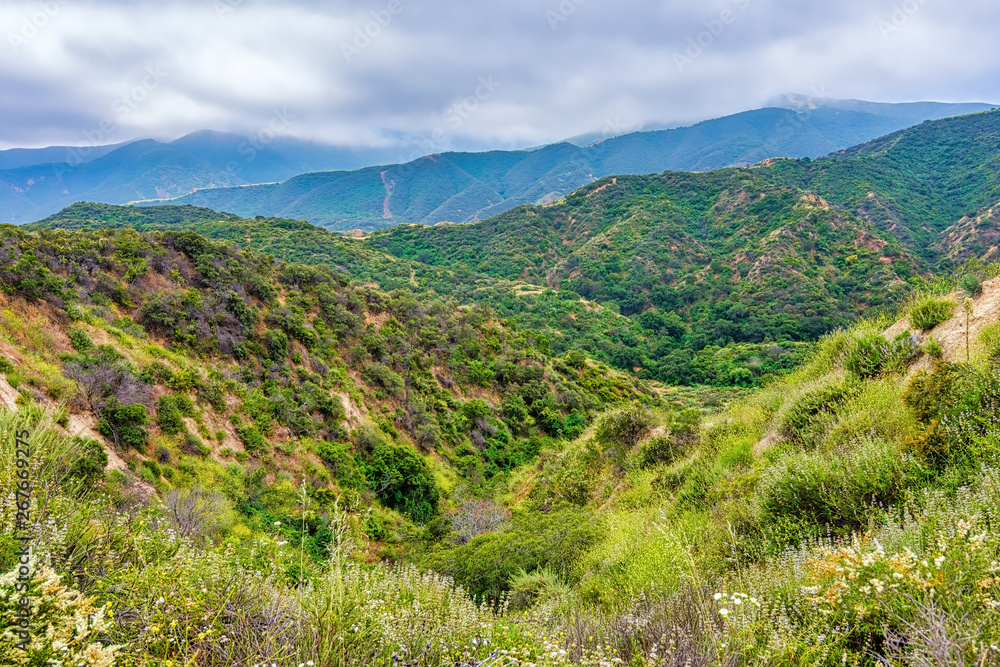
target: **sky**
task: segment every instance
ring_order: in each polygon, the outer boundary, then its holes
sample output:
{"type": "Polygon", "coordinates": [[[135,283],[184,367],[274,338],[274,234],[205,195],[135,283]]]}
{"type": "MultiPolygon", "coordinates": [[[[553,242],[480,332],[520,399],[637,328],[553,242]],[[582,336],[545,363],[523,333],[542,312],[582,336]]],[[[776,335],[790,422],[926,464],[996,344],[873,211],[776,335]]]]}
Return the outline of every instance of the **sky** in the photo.
{"type": "Polygon", "coordinates": [[[419,144],[429,152],[451,149],[525,148],[587,133],[618,134],[632,129],[678,125],[764,106],[775,95],[792,92],[828,97],[894,102],[918,100],[1000,102],[1000,50],[994,45],[1000,28],[1000,4],[993,0],[380,0],[158,0],[6,0],[0,4],[0,148],[107,144],[143,137],[172,139],[202,128],[252,135],[275,133],[347,146],[386,147],[419,144]]]}

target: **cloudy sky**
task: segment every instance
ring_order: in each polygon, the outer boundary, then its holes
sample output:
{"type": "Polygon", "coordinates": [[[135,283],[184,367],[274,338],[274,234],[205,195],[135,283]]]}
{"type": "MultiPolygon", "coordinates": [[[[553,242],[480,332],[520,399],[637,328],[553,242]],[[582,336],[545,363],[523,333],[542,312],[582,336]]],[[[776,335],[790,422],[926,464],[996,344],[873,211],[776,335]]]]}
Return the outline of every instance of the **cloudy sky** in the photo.
{"type": "Polygon", "coordinates": [[[269,126],[291,135],[347,145],[378,146],[429,141],[435,149],[533,146],[588,132],[618,132],[638,127],[684,123],[762,106],[774,95],[791,92],[882,101],[930,100],[1000,102],[1000,4],[993,0],[304,0],[32,0],[0,2],[0,147],[118,142],[137,137],[174,138],[203,127],[252,134],[269,126]]]}

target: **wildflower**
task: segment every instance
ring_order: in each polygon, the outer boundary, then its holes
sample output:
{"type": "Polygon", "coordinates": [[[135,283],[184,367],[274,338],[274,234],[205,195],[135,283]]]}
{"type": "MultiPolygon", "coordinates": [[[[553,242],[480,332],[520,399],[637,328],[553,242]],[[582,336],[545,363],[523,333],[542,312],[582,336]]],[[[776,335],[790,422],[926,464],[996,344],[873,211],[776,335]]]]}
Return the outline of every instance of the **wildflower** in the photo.
{"type": "Polygon", "coordinates": [[[721,616],[726,617],[732,612],[726,608],[721,608],[719,612],[721,616]]]}
{"type": "Polygon", "coordinates": [[[279,521],[275,521],[273,525],[276,526],[281,526],[281,522],[279,521]]]}
{"type": "Polygon", "coordinates": [[[713,597],[714,600],[717,601],[721,600],[723,596],[721,593],[715,593],[713,597]]]}

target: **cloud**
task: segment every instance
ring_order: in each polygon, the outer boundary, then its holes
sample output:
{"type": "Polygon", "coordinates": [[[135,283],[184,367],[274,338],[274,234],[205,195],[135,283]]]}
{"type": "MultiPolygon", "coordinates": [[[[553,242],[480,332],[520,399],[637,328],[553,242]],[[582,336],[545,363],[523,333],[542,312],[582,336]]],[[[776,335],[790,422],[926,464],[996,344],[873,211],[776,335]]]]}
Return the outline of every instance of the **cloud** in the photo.
{"type": "Polygon", "coordinates": [[[779,92],[822,90],[831,96],[885,100],[1000,101],[1000,52],[991,46],[1000,21],[1000,6],[984,0],[844,0],[834,3],[804,3],[799,0],[622,1],[596,0],[483,0],[472,4],[443,0],[296,0],[273,4],[259,0],[184,0],[172,3],[98,0],[20,0],[0,6],[2,37],[0,64],[0,145],[84,144],[103,126],[107,142],[142,136],[171,138],[202,128],[252,133],[265,126],[279,108],[295,114],[287,130],[294,135],[349,145],[403,145],[430,140],[438,149],[531,146],[611,126],[625,128],[700,120],[759,106],[779,92]],[[483,76],[498,84],[486,100],[475,95],[483,76]],[[163,74],[151,87],[149,71],[163,74]],[[455,125],[455,108],[466,111],[455,125]]]}

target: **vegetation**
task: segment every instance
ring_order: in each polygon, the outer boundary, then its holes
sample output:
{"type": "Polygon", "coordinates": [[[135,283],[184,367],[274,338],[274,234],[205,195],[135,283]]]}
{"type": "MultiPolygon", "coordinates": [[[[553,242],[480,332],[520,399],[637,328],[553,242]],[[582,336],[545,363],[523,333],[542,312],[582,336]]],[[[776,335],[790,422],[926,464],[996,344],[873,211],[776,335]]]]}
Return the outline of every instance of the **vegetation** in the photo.
{"type": "MultiPolygon", "coordinates": [[[[918,277],[924,258],[878,226],[800,190],[768,183],[767,173],[827,168],[796,164],[704,175],[669,174],[595,185],[551,208],[523,209],[463,232],[408,229],[374,238],[362,251],[431,233],[450,238],[421,266],[443,286],[463,274],[495,287],[538,283],[511,319],[461,293],[359,283],[339,268],[280,260],[179,229],[0,230],[0,401],[0,572],[16,572],[18,495],[15,433],[29,433],[31,537],[36,561],[34,660],[47,659],[65,646],[89,665],[324,665],[857,665],[992,664],[1000,661],[1000,537],[995,529],[1000,511],[1000,325],[993,317],[999,266],[969,263],[951,280],[918,277]],[[565,300],[646,332],[669,352],[652,356],[638,339],[619,373],[548,329],[522,327],[529,303],[557,302],[565,300]],[[498,248],[515,244],[503,225],[552,241],[519,264],[460,245],[461,233],[498,248]],[[670,359],[685,372],[727,373],[720,385],[765,384],[733,391],[656,385],[670,359]],[[803,362],[767,384],[738,370],[762,365],[773,348],[796,351],[803,362]],[[962,309],[921,298],[891,317],[886,309],[913,293],[950,294],[970,294],[962,309]],[[617,284],[630,275],[642,306],[623,316],[617,284]],[[97,619],[66,642],[70,607],[97,619]],[[587,278],[604,304],[588,301],[570,283],[587,278]],[[675,243],[677,260],[634,261],[675,243]],[[668,288],[677,292],[674,307],[652,302],[668,288]],[[750,267],[724,263],[754,251],[750,267]],[[755,345],[756,364],[740,355],[755,345]]],[[[13,574],[0,577],[0,615],[11,614],[13,574]]],[[[908,137],[846,159],[882,160],[908,137]]],[[[417,259],[399,261],[412,279],[417,259]]]]}

